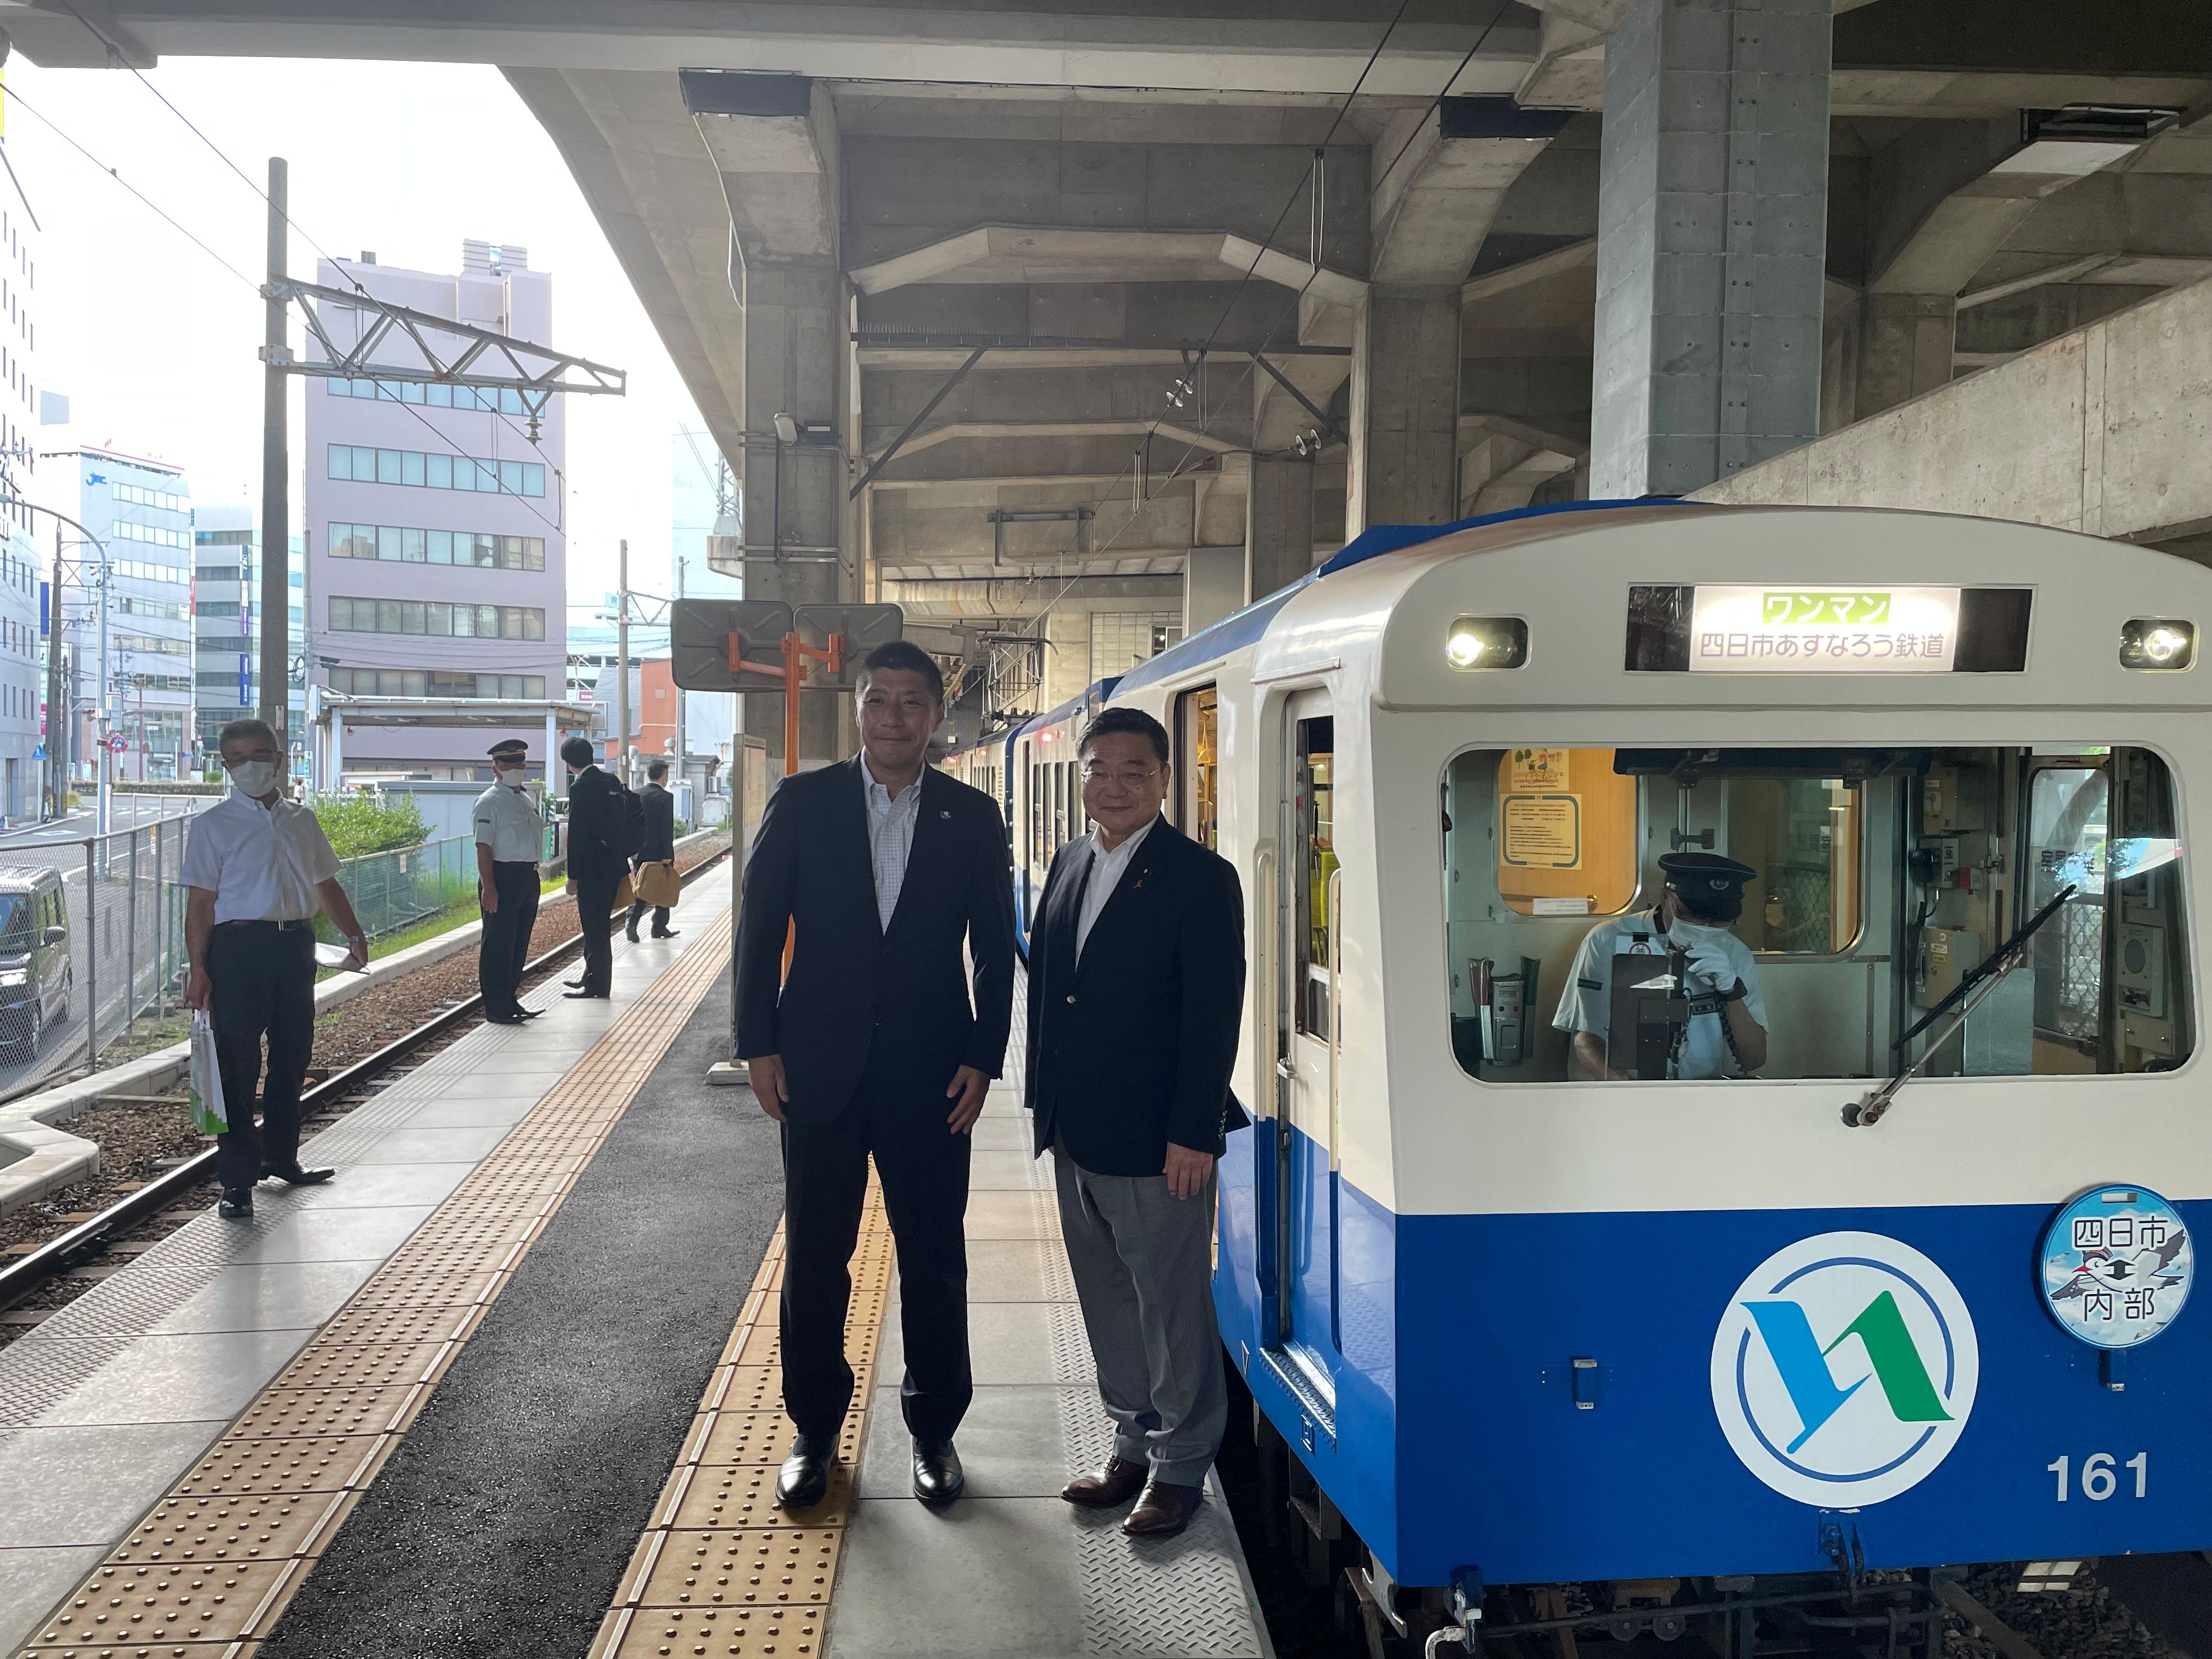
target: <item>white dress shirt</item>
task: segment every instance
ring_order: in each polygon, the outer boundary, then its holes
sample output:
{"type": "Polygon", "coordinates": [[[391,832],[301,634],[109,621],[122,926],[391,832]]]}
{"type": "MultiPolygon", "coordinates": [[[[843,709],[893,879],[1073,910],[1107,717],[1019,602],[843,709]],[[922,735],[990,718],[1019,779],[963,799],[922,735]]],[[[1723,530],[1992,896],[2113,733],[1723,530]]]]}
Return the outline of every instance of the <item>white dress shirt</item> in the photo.
{"type": "Polygon", "coordinates": [[[313,917],[321,905],[315,887],[338,873],[339,861],[312,811],[281,798],[269,808],[234,788],[222,802],[195,817],[190,826],[181,874],[185,884],[216,892],[216,923],[240,921],[298,921],[313,917]]]}
{"type": "Polygon", "coordinates": [[[866,784],[866,804],[872,870],[880,927],[886,934],[896,908],[910,854],[922,789],[920,775],[895,798],[874,776],[864,759],[860,763],[866,784]]]}
{"type": "Polygon", "coordinates": [[[496,781],[477,799],[471,811],[474,838],[477,844],[489,847],[495,863],[538,863],[543,854],[544,819],[526,789],[496,781]]]}
{"type": "Polygon", "coordinates": [[[1076,943],[1078,963],[1093,926],[1120,883],[1134,853],[1153,825],[1150,822],[1109,850],[1103,848],[1099,829],[1095,823],[1089,837],[1091,861],[1079,915],[1076,943]]]}

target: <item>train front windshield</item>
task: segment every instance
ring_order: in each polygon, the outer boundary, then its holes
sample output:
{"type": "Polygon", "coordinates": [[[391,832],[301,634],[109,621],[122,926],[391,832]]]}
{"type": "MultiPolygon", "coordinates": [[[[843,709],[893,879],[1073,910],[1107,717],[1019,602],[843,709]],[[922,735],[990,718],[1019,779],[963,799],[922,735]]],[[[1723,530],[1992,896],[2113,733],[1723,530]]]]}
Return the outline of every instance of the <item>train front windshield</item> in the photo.
{"type": "Polygon", "coordinates": [[[1776,1079],[1886,1077],[1915,1059],[1933,1076],[2131,1073],[2178,1067],[2193,1047],[2188,946],[2172,777],[2162,759],[2142,748],[1479,749],[1455,756],[1443,777],[1444,888],[1455,1054],[1469,1074],[1498,1083],[1747,1076],[1776,1079]],[[1685,915],[1671,931],[1659,927],[1665,854],[1714,853],[1753,869],[1732,921],[1685,915]],[[1742,969],[1735,1011],[1710,994],[1729,963],[1742,969]],[[2019,961],[2008,973],[1977,973],[2002,953],[2019,961]],[[2021,950],[2003,949],[2029,923],[2039,924],[2021,950]],[[1741,1024],[1754,1014],[1763,1042],[1741,1024]]]}

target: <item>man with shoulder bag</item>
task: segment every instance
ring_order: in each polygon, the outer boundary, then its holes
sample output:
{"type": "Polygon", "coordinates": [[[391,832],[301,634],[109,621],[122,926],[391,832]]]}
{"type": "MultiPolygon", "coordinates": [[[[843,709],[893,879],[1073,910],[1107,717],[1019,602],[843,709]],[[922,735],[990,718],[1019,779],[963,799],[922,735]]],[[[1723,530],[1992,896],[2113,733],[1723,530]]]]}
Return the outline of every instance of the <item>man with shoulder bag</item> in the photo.
{"type": "Polygon", "coordinates": [[[647,908],[653,910],[652,938],[673,938],[679,932],[668,927],[671,906],[680,900],[681,888],[674,866],[674,797],[665,783],[669,764],[658,757],[647,763],[647,785],[635,796],[640,809],[639,845],[634,860],[634,900],[628,920],[626,938],[634,944],[639,940],[639,921],[647,908]]]}

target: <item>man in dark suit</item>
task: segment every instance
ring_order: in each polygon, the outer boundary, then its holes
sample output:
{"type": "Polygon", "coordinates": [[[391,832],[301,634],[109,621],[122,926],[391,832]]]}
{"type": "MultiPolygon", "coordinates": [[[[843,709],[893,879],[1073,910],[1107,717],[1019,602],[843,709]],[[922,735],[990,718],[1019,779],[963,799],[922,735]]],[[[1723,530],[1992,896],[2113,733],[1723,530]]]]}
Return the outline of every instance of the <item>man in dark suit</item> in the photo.
{"type": "Polygon", "coordinates": [[[1243,896],[1233,866],[1159,817],[1171,781],[1167,732],[1147,713],[1109,708],[1086,726],[1077,750],[1091,835],[1065,844],[1049,868],[1030,945],[1026,1086],[1037,1155],[1053,1152],[1063,1235],[1097,1370],[1102,1401],[1116,1426],[1115,1449],[1100,1469],[1072,1480],[1061,1495],[1072,1504],[1103,1510],[1138,1498],[1122,1528],[1133,1536],[1178,1534],[1196,1510],[1226,1423],[1227,1401],[1210,1285],[1217,1164],[1228,1131],[1249,1122],[1229,1091],[1238,1043],[1245,970],[1243,896]]]}
{"type": "Polygon", "coordinates": [[[849,1274],[872,1153],[897,1250],[906,1364],[902,1409],[913,1440],[913,1490],[927,1504],[957,1498],[963,1480],[952,1437],[971,1399],[964,1230],[971,1131],[1003,1060],[1010,1030],[1014,930],[1009,855],[1001,818],[990,798],[927,766],[927,742],[944,721],[942,673],[912,644],[893,641],[864,659],[855,694],[862,754],[849,762],[787,778],[768,802],[744,874],[736,959],[736,1048],[764,1112],[785,1126],[786,1261],[780,1319],[785,1406],[799,1432],[777,1480],[776,1503],[798,1510],[821,1500],[855,1382],[843,1350],[849,1274]],[[787,978],[781,974],[787,928],[794,938],[787,978]]]}
{"type": "Polygon", "coordinates": [[[572,769],[568,827],[568,890],[575,896],[583,944],[583,973],[576,988],[563,994],[572,1000],[611,998],[611,958],[610,933],[616,891],[628,866],[629,793],[618,780],[596,765],[596,753],[589,739],[574,736],[562,744],[562,759],[572,769]]]}
{"type": "MultiPolygon", "coordinates": [[[[656,758],[647,763],[647,784],[636,796],[641,813],[638,848],[633,862],[641,875],[643,865],[674,860],[674,796],[664,785],[668,769],[667,762],[656,758]]],[[[669,908],[653,907],[651,935],[656,939],[674,938],[679,930],[669,928],[669,908]]],[[[632,904],[627,925],[627,939],[637,943],[639,921],[648,907],[641,897],[632,904]]]]}

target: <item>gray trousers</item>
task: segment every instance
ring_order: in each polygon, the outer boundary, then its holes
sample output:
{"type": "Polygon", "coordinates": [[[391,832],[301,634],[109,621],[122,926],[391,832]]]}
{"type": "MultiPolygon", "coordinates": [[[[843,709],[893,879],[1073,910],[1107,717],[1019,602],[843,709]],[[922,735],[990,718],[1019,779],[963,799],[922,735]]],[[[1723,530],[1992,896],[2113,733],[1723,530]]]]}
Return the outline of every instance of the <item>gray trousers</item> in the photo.
{"type": "Polygon", "coordinates": [[[1227,1397],[1210,1280],[1216,1181],[1188,1200],[1170,1196],[1164,1176],[1132,1177],[1091,1175],[1055,1146],[1053,1153],[1063,1237],[1097,1368],[1102,1401],[1116,1426],[1115,1455],[1127,1462],[1150,1463],[1152,1478],[1177,1486],[1201,1486],[1219,1447],[1226,1425],[1227,1397]]]}

